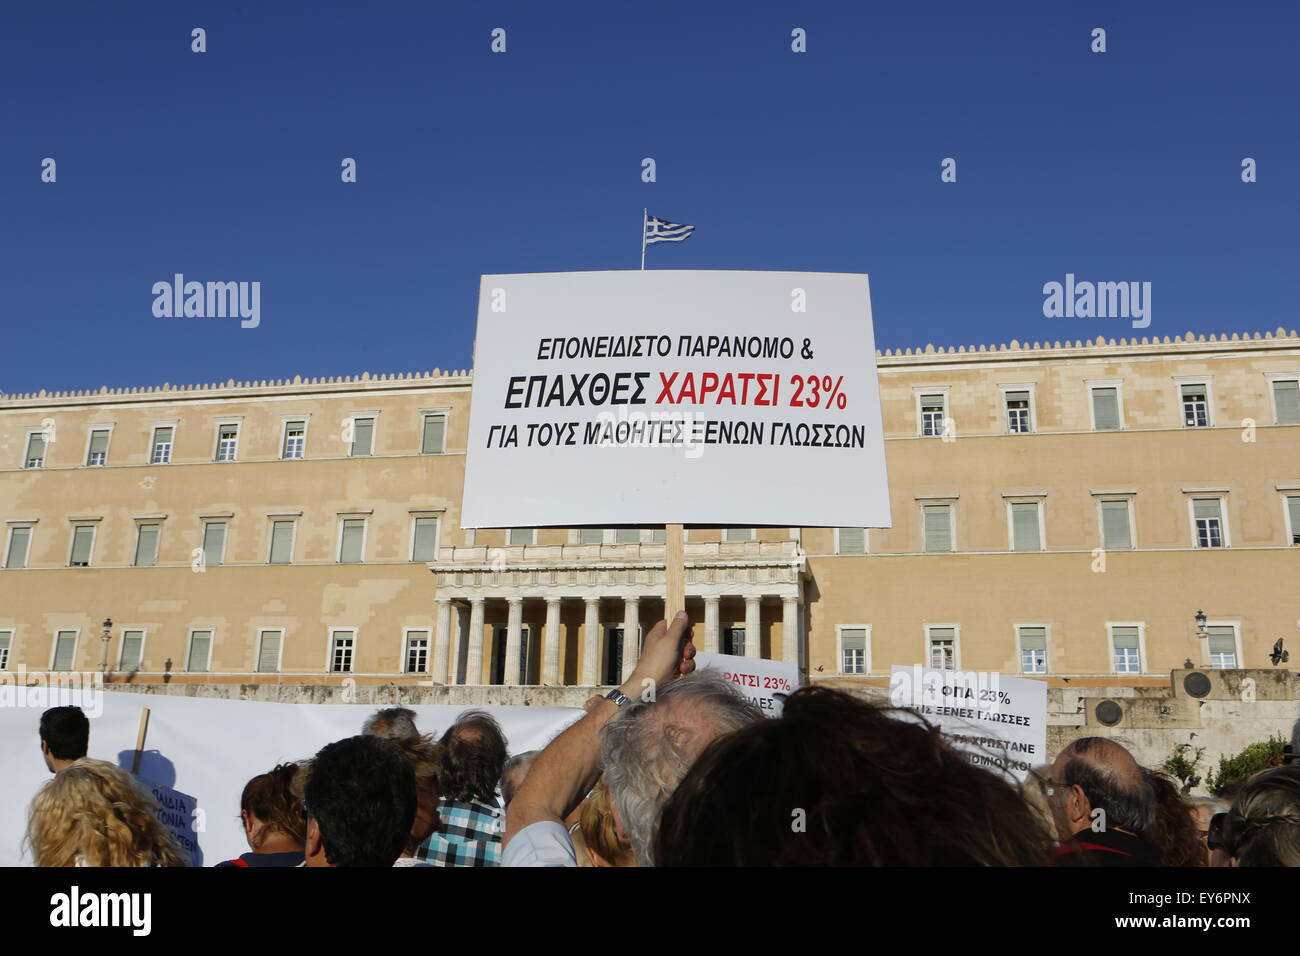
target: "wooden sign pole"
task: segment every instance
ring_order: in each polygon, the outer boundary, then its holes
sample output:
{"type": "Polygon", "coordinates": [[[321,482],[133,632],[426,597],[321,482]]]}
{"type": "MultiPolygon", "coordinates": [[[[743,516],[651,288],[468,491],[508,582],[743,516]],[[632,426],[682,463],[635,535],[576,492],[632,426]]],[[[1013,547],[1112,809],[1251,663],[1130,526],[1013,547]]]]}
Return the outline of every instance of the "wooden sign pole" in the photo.
{"type": "Polygon", "coordinates": [[[671,621],[676,613],[685,609],[685,588],[683,528],[682,524],[667,524],[665,536],[666,540],[666,584],[665,619],[671,621]]]}
{"type": "Polygon", "coordinates": [[[145,742],[150,712],[150,708],[143,708],[141,714],[134,756],[131,771],[133,775],[138,774],[139,767],[141,760],[145,742]]]}

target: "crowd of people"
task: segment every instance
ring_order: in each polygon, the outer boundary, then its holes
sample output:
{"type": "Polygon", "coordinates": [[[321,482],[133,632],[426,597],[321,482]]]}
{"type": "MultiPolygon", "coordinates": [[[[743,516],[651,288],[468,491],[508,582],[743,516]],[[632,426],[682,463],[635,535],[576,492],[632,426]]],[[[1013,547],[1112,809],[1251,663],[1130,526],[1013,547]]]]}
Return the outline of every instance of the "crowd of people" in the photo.
{"type": "MultiPolygon", "coordinates": [[[[330,743],[309,760],[283,764],[247,781],[239,810],[249,851],[218,866],[815,866],[1300,866],[1300,764],[1263,770],[1222,798],[1190,798],[1165,774],[1144,767],[1112,738],[1081,737],[1021,783],[971,762],[928,723],[835,689],[811,685],[789,695],[779,718],[767,717],[728,681],[712,671],[696,673],[689,621],[681,614],[648,633],[639,663],[623,687],[588,701],[584,715],[541,750],[511,755],[500,724],[484,711],[466,711],[439,737],[420,733],[413,710],[389,707],[370,716],[359,735],[330,743]]],[[[37,866],[177,866],[182,861],[150,798],[124,769],[86,757],[90,725],[79,709],[63,706],[44,713],[40,727],[41,751],[53,775],[30,806],[27,843],[37,866]]]]}

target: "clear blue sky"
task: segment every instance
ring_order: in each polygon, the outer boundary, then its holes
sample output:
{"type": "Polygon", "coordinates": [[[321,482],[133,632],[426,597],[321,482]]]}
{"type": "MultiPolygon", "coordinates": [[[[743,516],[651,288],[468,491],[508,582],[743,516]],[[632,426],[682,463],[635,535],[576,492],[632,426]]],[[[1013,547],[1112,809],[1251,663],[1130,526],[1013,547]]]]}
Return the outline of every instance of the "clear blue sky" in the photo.
{"type": "Polygon", "coordinates": [[[96,2],[6,3],[0,11],[0,289],[0,392],[469,366],[479,274],[637,268],[641,210],[698,227],[688,242],[650,248],[649,267],[869,272],[879,347],[1134,335],[1126,319],[1044,319],[1041,286],[1072,271],[1082,279],[1151,281],[1153,334],[1291,328],[1298,322],[1300,10],[1296,3],[1007,3],[515,2],[96,2]],[[180,272],[189,279],[262,282],[261,327],[242,330],[236,320],[154,318],[152,284],[180,272]],[[360,182],[340,183],[341,158],[356,157],[360,182]],[[1090,53],[1090,30],[1106,28],[1108,53],[1090,53]],[[493,27],[507,29],[507,53],[488,51],[493,27]],[[792,28],[808,30],[808,53],[790,52],[792,28]],[[206,28],[208,53],[190,52],[190,30],[206,28]],[[940,183],[942,158],[958,160],[958,182],[940,183]],[[1257,159],[1259,182],[1241,183],[1240,161],[1257,159]],[[658,182],[639,181],[644,156],[658,161],[658,182]],[[58,182],[40,182],[42,158],[56,158],[58,182]]]}

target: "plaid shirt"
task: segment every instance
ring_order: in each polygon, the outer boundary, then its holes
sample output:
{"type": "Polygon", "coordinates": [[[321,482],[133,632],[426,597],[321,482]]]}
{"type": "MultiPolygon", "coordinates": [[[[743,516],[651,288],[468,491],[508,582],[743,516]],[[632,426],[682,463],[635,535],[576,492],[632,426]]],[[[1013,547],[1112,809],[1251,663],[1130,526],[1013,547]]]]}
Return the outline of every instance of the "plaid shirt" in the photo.
{"type": "Polygon", "coordinates": [[[440,827],[415,852],[416,859],[427,861],[437,866],[451,867],[500,866],[504,826],[504,815],[494,800],[490,805],[475,800],[461,801],[442,799],[439,804],[440,827]]]}

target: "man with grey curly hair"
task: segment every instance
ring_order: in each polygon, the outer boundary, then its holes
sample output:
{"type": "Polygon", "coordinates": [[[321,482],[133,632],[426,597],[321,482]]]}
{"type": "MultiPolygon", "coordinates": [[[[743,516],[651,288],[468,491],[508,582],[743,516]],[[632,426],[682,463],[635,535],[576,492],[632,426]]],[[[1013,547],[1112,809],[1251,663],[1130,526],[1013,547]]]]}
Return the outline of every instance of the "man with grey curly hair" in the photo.
{"type": "Polygon", "coordinates": [[[699,754],[715,739],[763,717],[729,682],[712,676],[693,675],[695,651],[686,614],[681,611],[670,623],[662,620],[647,634],[638,664],[622,687],[591,703],[585,715],[556,738],[539,755],[511,805],[508,817],[503,866],[577,866],[576,855],[563,822],[595,785],[602,772],[613,799],[616,825],[628,838],[640,865],[650,865],[649,847],[661,807],[699,754]]]}
{"type": "Polygon", "coordinates": [[[717,671],[700,671],[667,686],[653,702],[638,701],[630,705],[603,729],[601,745],[605,781],[613,799],[616,822],[633,850],[638,865],[653,865],[651,849],[660,811],[705,748],[715,740],[765,718],[759,708],[741,694],[734,684],[717,671]]]}

